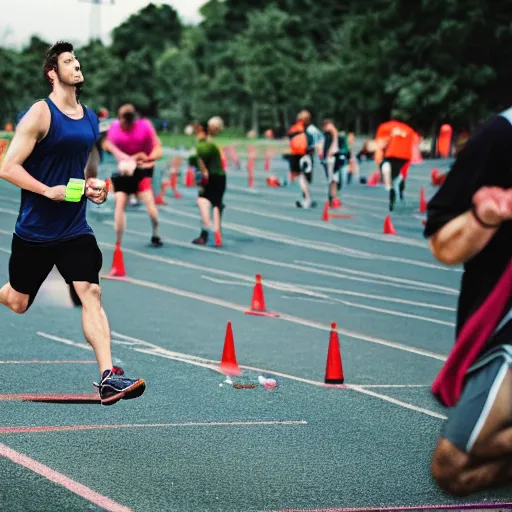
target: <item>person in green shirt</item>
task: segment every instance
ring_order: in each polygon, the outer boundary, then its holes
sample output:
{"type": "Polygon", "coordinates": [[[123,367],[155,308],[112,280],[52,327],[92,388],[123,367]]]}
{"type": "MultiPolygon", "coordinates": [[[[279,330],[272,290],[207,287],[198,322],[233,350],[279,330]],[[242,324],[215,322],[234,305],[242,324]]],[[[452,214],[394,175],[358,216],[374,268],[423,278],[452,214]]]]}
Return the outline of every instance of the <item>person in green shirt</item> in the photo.
{"type": "Polygon", "coordinates": [[[215,117],[206,122],[198,123],[194,127],[197,140],[196,149],[196,163],[200,179],[198,180],[199,192],[197,201],[201,213],[202,229],[198,238],[194,239],[192,243],[198,245],[206,245],[212,227],[211,210],[213,207],[213,226],[215,246],[222,247],[221,220],[222,212],[224,208],[223,199],[226,187],[226,174],[222,164],[222,157],[220,149],[211,138],[221,132],[223,126],[222,119],[215,117]]]}

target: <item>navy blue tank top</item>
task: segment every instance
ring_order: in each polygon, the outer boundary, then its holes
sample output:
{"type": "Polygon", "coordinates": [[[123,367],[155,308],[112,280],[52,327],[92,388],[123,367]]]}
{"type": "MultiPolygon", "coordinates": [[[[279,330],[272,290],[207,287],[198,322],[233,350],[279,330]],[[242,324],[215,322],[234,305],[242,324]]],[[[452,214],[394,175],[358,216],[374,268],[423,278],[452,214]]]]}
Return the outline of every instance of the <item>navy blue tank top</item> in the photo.
{"type": "MultiPolygon", "coordinates": [[[[67,185],[70,178],[84,179],[84,173],[87,161],[92,148],[99,135],[99,122],[94,112],[84,106],[84,115],[82,119],[75,120],[62,113],[48,97],[45,101],[51,111],[51,124],[47,135],[43,140],[36,144],[32,153],[23,164],[24,168],[35,178],[47,186],[67,185]]],[[[94,233],[86,221],[86,206],[87,200],[84,195],[80,202],[55,202],[41,195],[22,189],[20,210],[14,233],[26,241],[50,243],[74,238],[82,235],[94,233]]]]}

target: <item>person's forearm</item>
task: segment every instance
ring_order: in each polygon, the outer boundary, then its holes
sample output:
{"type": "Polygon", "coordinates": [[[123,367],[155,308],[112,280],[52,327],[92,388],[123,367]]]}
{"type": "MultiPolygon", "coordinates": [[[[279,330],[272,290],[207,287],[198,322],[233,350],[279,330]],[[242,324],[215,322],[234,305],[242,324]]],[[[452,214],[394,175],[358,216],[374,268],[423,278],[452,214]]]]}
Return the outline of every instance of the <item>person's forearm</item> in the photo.
{"type": "Polygon", "coordinates": [[[163,152],[162,147],[161,145],[156,145],[148,156],[148,159],[151,160],[156,160],[162,157],[163,152]]]}
{"type": "Polygon", "coordinates": [[[103,149],[106,151],[111,153],[118,161],[125,160],[129,159],[131,157],[122,151],[114,144],[110,141],[106,140],[103,145],[103,149]]]}
{"type": "Polygon", "coordinates": [[[448,223],[430,238],[429,244],[433,254],[438,260],[446,264],[453,265],[464,263],[471,259],[483,249],[489,242],[497,231],[498,227],[492,228],[487,228],[481,225],[476,219],[470,210],[448,223]]]}
{"type": "Polygon", "coordinates": [[[92,178],[97,178],[99,169],[100,157],[99,151],[97,149],[95,145],[91,151],[85,170],[85,180],[92,178]]]}
{"type": "Polygon", "coordinates": [[[4,166],[0,171],[0,178],[19,187],[19,188],[39,194],[44,195],[48,187],[33,177],[19,164],[10,164],[12,165],[4,166]]]}

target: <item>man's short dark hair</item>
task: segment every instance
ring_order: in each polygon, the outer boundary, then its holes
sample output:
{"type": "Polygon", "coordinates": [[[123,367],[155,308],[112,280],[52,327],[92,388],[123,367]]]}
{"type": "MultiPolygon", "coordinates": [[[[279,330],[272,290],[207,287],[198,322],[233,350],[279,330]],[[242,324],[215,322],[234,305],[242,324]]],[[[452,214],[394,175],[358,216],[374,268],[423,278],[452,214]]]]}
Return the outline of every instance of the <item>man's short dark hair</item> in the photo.
{"type": "Polygon", "coordinates": [[[44,77],[48,82],[52,83],[47,74],[52,70],[57,71],[58,62],[58,58],[62,53],[69,52],[73,52],[74,48],[72,44],[67,42],[59,41],[48,49],[45,55],[44,63],[43,68],[44,77]]]}

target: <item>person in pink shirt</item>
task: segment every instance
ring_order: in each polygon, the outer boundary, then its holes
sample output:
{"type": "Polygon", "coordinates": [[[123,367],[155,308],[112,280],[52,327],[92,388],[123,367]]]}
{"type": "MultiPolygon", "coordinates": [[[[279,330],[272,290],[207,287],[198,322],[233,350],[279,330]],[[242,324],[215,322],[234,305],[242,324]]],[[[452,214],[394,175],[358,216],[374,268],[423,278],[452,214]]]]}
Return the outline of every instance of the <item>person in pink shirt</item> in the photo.
{"type": "Polygon", "coordinates": [[[155,160],[162,156],[162,145],[151,122],[147,119],[137,118],[135,107],[129,103],[121,106],[118,112],[118,118],[110,127],[103,145],[103,149],[111,153],[118,161],[118,170],[111,178],[115,194],[115,218],[116,244],[121,244],[122,236],[126,227],[126,216],[125,211],[130,195],[136,194],[138,199],[144,203],[152,223],[152,231],[151,246],[158,247],[163,245],[158,233],[158,213],[153,192],[152,180],[155,160]]]}

